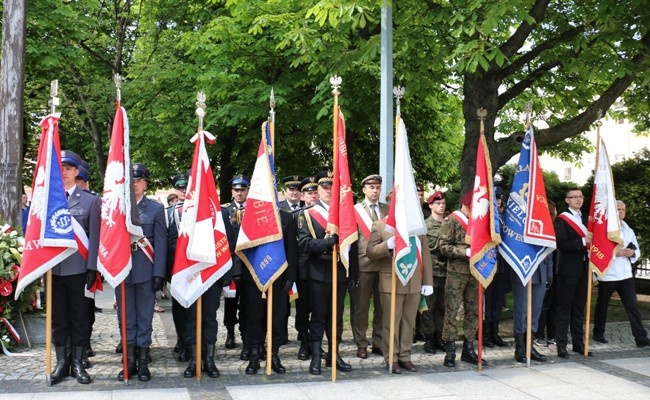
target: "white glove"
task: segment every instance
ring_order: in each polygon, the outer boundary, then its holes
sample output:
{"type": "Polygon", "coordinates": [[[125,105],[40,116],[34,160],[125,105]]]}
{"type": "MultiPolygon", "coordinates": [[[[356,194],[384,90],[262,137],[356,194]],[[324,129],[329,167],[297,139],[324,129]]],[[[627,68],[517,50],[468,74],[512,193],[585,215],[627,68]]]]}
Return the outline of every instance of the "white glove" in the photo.
{"type": "Polygon", "coordinates": [[[466,250],[466,256],[469,258],[471,254],[471,250],[472,249],[468,248],[466,250]]]}
{"type": "Polygon", "coordinates": [[[389,250],[393,250],[395,247],[395,236],[391,237],[387,240],[387,246],[389,250]]]}
{"type": "Polygon", "coordinates": [[[434,291],[433,286],[429,285],[423,285],[421,289],[421,294],[425,296],[429,296],[433,294],[434,291]]]}

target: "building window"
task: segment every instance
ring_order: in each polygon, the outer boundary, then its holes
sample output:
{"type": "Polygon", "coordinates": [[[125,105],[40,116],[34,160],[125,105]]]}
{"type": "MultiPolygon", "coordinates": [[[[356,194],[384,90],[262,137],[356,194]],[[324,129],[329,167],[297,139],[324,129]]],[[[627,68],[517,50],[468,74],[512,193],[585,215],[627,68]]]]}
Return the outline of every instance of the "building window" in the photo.
{"type": "Polygon", "coordinates": [[[571,176],[571,172],[572,168],[570,167],[565,167],[564,169],[563,180],[566,181],[570,181],[572,180],[571,176]]]}

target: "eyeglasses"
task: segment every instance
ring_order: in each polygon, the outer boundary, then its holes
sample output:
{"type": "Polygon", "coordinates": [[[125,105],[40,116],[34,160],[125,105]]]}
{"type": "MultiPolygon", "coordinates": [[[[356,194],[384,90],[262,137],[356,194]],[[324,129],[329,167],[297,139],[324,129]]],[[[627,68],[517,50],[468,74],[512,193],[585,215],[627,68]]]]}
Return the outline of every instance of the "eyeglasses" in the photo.
{"type": "Polygon", "coordinates": [[[573,196],[568,196],[567,199],[584,199],[584,196],[580,195],[577,195],[573,196]]]}

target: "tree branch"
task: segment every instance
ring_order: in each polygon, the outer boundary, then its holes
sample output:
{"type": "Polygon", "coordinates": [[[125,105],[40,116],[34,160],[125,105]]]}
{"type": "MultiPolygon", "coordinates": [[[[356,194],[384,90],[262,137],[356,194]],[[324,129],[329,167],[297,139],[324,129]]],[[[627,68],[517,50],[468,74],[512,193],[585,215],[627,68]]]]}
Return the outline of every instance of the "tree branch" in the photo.
{"type": "MultiPolygon", "coordinates": [[[[508,58],[512,57],[523,45],[535,26],[530,24],[526,21],[523,21],[518,28],[509,39],[502,45],[500,47],[501,52],[508,58]]],[[[539,24],[544,19],[545,13],[551,0],[537,0],[529,13],[532,18],[536,21],[535,25],[539,24]]]]}

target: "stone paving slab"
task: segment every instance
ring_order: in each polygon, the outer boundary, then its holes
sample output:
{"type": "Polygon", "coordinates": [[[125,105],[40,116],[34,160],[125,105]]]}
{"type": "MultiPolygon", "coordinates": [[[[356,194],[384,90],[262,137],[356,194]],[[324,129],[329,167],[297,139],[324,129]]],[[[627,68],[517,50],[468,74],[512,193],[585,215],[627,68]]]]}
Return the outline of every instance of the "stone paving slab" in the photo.
{"type": "Polygon", "coordinates": [[[603,362],[635,373],[650,377],[650,358],[631,358],[627,359],[604,360],[603,362]]]}

